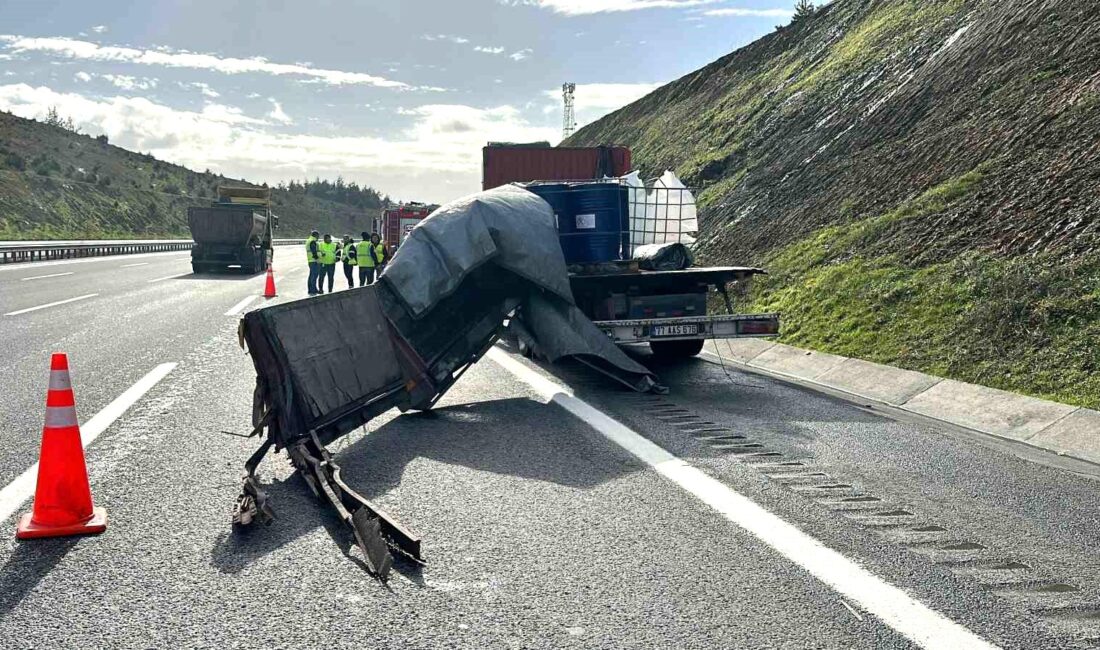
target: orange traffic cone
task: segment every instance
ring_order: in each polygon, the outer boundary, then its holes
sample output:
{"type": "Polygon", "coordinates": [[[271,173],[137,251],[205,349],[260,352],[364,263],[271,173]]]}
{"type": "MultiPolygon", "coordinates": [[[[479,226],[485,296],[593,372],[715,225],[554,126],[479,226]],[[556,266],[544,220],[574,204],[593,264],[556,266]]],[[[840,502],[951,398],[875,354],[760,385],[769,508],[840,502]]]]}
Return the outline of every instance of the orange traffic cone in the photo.
{"type": "Polygon", "coordinates": [[[266,298],[272,298],[277,296],[274,279],[272,267],[269,265],[267,272],[265,289],[263,297],[266,298]]]}
{"type": "Polygon", "coordinates": [[[56,352],[52,357],[45,421],[43,432],[33,512],[22,515],[15,536],[20,539],[102,533],[106,528],[106,513],[104,509],[93,507],[66,354],[56,352]]]}

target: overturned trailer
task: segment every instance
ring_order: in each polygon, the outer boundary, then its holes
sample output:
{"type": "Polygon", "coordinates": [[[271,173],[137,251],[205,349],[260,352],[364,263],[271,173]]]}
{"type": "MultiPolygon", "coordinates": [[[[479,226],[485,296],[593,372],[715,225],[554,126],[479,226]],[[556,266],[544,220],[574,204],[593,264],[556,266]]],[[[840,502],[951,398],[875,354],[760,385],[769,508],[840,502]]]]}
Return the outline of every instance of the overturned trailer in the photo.
{"type": "Polygon", "coordinates": [[[254,471],[270,449],[285,450],[316,495],[325,497],[353,532],[371,570],[384,579],[393,564],[392,550],[423,562],[419,538],[346,484],[326,445],[355,430],[387,409],[429,409],[498,339],[510,314],[522,312],[542,353],[552,360],[567,356],[580,360],[637,391],[659,389],[655,375],[626,355],[575,306],[551,207],[538,196],[512,185],[469,196],[439,208],[413,230],[375,285],[259,309],[244,316],[239,334],[257,369],[252,434],[263,436],[262,446],[245,464],[248,472],[233,520],[238,527],[272,520],[273,511],[254,471]]]}

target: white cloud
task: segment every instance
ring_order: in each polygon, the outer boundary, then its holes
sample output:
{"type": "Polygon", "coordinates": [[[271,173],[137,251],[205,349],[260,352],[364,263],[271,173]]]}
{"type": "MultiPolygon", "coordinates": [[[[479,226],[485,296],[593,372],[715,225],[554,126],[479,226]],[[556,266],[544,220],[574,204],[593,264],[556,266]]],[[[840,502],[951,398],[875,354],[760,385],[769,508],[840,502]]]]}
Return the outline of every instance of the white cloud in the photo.
{"type": "Polygon", "coordinates": [[[621,12],[662,8],[687,8],[716,3],[723,0],[503,0],[503,4],[520,5],[532,5],[551,10],[557,13],[572,16],[593,14],[609,12],[621,12]]]}
{"type": "Polygon", "coordinates": [[[107,27],[103,25],[96,25],[91,28],[91,32],[92,31],[96,33],[103,33],[107,31],[107,27]]]}
{"type": "Polygon", "coordinates": [[[739,17],[762,17],[789,18],[794,15],[792,10],[779,8],[769,9],[724,8],[704,10],[702,15],[714,17],[732,16],[739,17]]]}
{"type": "Polygon", "coordinates": [[[515,61],[521,61],[529,57],[534,51],[530,48],[524,48],[509,55],[509,59],[510,58],[515,61]]]}
{"type": "Polygon", "coordinates": [[[479,189],[481,149],[488,141],[558,141],[558,129],[532,125],[512,106],[481,108],[450,104],[425,105],[403,110],[413,124],[390,139],[359,135],[315,135],[282,133],[267,120],[246,116],[239,108],[208,103],[201,112],[179,110],[139,97],[92,98],[24,84],[0,85],[0,108],[24,117],[43,118],[51,105],[72,119],[84,133],[106,133],[111,142],[132,150],[148,151],[157,157],[197,169],[210,168],[235,177],[271,183],[294,178],[343,175],[346,179],[370,184],[395,197],[437,201],[448,200],[479,189]]]}
{"type": "MultiPolygon", "coordinates": [[[[242,110],[237,107],[214,103],[207,103],[200,114],[205,119],[217,123],[233,125],[266,125],[270,124],[264,120],[250,117],[244,114],[242,110]]],[[[174,109],[164,106],[167,110],[175,112],[174,109]]],[[[185,114],[188,112],[181,112],[185,114]]]]}
{"type": "Polygon", "coordinates": [[[310,78],[331,85],[344,85],[357,84],[400,89],[411,89],[408,84],[365,73],[317,68],[296,64],[273,63],[262,57],[240,58],[226,57],[167,48],[139,49],[125,47],[103,46],[91,42],[59,37],[36,38],[10,35],[0,35],[0,42],[6,43],[5,48],[15,53],[40,52],[71,59],[129,63],[170,67],[209,70],[229,74],[261,73],[279,76],[286,75],[310,78]]]}
{"type": "MultiPolygon", "coordinates": [[[[203,82],[177,82],[178,86],[184,90],[191,89],[196,89],[206,98],[214,99],[220,97],[220,93],[216,91],[209,85],[203,82]]],[[[247,97],[252,98],[257,98],[261,96],[256,93],[252,93],[247,97]]]]}
{"type": "Polygon", "coordinates": [[[430,35],[429,33],[422,36],[422,40],[433,41],[445,41],[457,44],[464,44],[469,42],[469,39],[463,37],[443,34],[430,35]]]}
{"type": "Polygon", "coordinates": [[[158,80],[154,78],[140,78],[126,75],[104,74],[93,74],[83,71],[79,71],[74,76],[75,79],[84,82],[89,82],[95,78],[102,79],[123,90],[133,91],[134,90],[151,90],[157,86],[158,80]]]}
{"type": "Polygon", "coordinates": [[[293,120],[284,111],[280,103],[273,98],[269,97],[268,99],[272,104],[273,108],[267,115],[268,118],[285,125],[293,124],[293,120]]]}
{"type": "Polygon", "coordinates": [[[111,83],[117,87],[124,90],[149,90],[155,88],[157,84],[157,79],[147,78],[137,78],[132,76],[108,74],[100,74],[99,77],[111,83]]]}
{"type": "MultiPolygon", "coordinates": [[[[606,111],[618,109],[648,94],[663,84],[659,83],[595,83],[591,84],[577,84],[574,93],[574,104],[577,111],[606,111]]],[[[560,101],[562,94],[561,88],[544,91],[543,95],[560,101]]]]}
{"type": "Polygon", "coordinates": [[[474,51],[496,55],[504,52],[506,48],[498,46],[491,47],[487,46],[475,46],[474,51]]]}

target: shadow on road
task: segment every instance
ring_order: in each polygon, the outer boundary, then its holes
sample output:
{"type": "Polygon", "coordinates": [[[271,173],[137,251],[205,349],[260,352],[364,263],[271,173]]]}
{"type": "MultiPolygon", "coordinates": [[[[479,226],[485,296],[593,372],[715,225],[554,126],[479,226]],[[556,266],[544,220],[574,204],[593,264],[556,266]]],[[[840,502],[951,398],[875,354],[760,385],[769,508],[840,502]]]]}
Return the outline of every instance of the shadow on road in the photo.
{"type": "Polygon", "coordinates": [[[237,269],[231,269],[224,272],[215,272],[193,273],[174,278],[171,281],[215,280],[239,282],[249,281],[261,277],[264,273],[244,273],[237,269]]]}
{"type": "MultiPolygon", "coordinates": [[[[545,405],[521,397],[445,407],[427,412],[404,414],[346,446],[343,439],[329,446],[342,468],[342,476],[352,489],[373,500],[399,486],[407,465],[417,458],[523,479],[548,482],[579,489],[590,489],[641,468],[624,457],[623,463],[608,463],[595,451],[607,452],[606,443],[561,427],[559,420],[570,421],[564,414],[548,415],[545,405]]],[[[316,498],[297,473],[289,479],[264,485],[277,515],[271,526],[223,536],[212,550],[212,564],[224,573],[238,573],[255,561],[322,526],[350,559],[361,564],[352,534],[321,499],[316,498]]],[[[419,565],[397,557],[394,569],[415,583],[419,583],[419,565]]],[[[281,456],[267,462],[286,462],[281,456]]],[[[400,521],[401,512],[389,511],[400,521]]]]}
{"type": "Polygon", "coordinates": [[[28,593],[36,587],[43,577],[51,571],[80,540],[77,536],[65,538],[50,538],[17,543],[11,556],[0,571],[0,617],[4,616],[17,606],[28,593]]]}

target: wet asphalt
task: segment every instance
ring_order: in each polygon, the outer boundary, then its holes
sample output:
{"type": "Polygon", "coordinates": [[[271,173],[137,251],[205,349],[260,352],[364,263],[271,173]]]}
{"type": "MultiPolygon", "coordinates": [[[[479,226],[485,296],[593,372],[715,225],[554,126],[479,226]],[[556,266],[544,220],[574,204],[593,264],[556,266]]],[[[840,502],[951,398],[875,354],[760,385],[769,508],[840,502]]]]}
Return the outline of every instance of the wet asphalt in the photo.
{"type": "MultiPolygon", "coordinates": [[[[228,524],[245,460],[257,444],[221,433],[248,429],[254,373],[236,341],[236,319],[223,313],[263,284],[260,278],[191,276],[185,258],[165,254],[148,266],[121,268],[124,258],[33,270],[0,270],[0,313],[96,291],[101,297],[0,320],[0,394],[4,402],[0,486],[35,461],[49,351],[68,348],[82,421],[100,409],[160,362],[179,365],[86,450],[94,498],[109,511],[109,529],[101,537],[19,543],[10,536],[0,544],[0,636],[3,647],[447,647],[908,648],[906,640],[597,434],[587,424],[542,401],[489,359],[477,364],[430,413],[387,414],[333,445],[347,481],[423,537],[426,566],[400,561],[388,585],[367,575],[348,531],[315,499],[281,454],[260,466],[278,517],[271,526],[235,535],[228,524]],[[19,277],[71,270],[75,275],[22,282],[19,277]],[[182,277],[149,284],[178,270],[182,277]]],[[[903,420],[795,385],[697,360],[661,366],[642,353],[673,391],[661,397],[625,393],[580,365],[531,366],[572,386],[579,396],[992,643],[1011,648],[1094,648],[1100,635],[1098,480],[964,434],[903,420]]],[[[304,297],[304,272],[292,254],[275,256],[282,300],[304,297]]]]}

